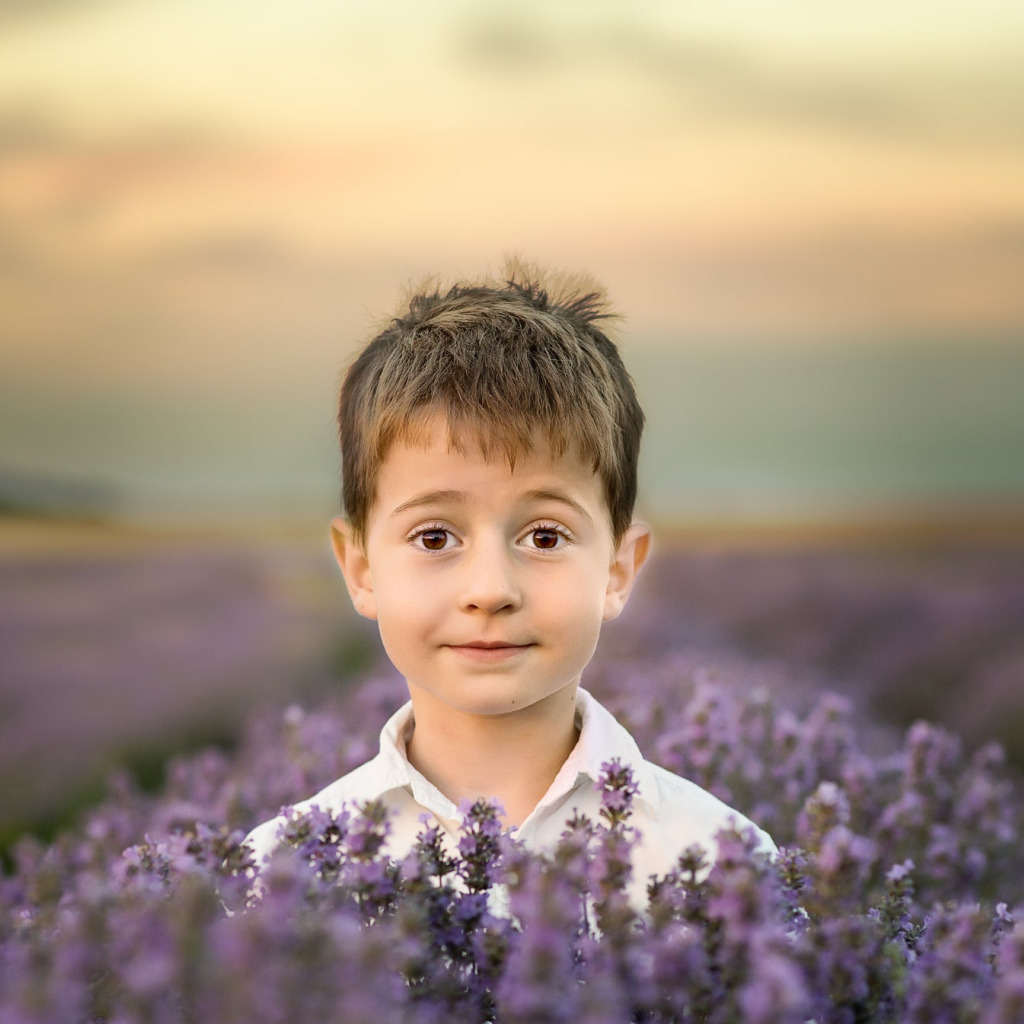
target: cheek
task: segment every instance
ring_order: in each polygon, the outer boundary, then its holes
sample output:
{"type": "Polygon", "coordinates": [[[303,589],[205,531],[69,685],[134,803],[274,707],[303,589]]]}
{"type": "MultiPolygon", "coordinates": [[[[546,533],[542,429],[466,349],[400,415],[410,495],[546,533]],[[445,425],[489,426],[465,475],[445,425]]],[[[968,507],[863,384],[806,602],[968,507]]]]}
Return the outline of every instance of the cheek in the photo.
{"type": "Polygon", "coordinates": [[[391,566],[380,575],[381,584],[376,590],[378,621],[382,638],[387,643],[392,637],[396,644],[401,645],[403,636],[420,632],[437,618],[444,602],[440,581],[423,580],[406,565],[391,566]]]}
{"type": "Polygon", "coordinates": [[[577,640],[575,647],[593,649],[596,645],[603,619],[605,589],[602,580],[596,577],[584,581],[577,579],[570,585],[554,588],[548,593],[546,601],[549,617],[566,636],[575,636],[577,640]]]}
{"type": "Polygon", "coordinates": [[[381,642],[390,661],[404,675],[415,674],[417,666],[423,658],[436,632],[429,617],[426,613],[422,603],[400,600],[398,595],[391,593],[384,602],[378,604],[377,624],[381,642]]]}

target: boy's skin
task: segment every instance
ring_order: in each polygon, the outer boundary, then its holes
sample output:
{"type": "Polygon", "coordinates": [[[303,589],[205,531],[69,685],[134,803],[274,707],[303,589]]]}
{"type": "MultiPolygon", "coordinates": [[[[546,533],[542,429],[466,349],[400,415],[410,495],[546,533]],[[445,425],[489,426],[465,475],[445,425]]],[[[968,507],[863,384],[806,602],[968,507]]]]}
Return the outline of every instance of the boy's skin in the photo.
{"type": "Polygon", "coordinates": [[[426,416],[415,442],[396,442],[385,456],[377,474],[374,500],[361,543],[342,517],[331,522],[335,554],[357,612],[377,621],[386,653],[408,682],[415,724],[407,750],[410,763],[453,802],[487,796],[504,806],[506,826],[519,826],[542,798],[576,742],[575,704],[580,675],[594,653],[602,623],[619,615],[650,549],[650,529],[635,521],[616,544],[602,480],[573,450],[557,458],[538,431],[532,452],[520,452],[512,468],[502,452],[484,453],[474,444],[462,452],[449,448],[447,422],[441,412],[426,416]]]}

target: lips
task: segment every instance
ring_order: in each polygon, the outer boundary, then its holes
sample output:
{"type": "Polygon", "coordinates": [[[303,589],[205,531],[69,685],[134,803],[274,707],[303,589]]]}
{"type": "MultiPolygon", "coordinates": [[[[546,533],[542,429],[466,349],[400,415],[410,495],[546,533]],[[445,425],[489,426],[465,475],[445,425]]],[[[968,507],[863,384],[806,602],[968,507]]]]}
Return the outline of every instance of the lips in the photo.
{"type": "Polygon", "coordinates": [[[498,649],[531,646],[527,643],[518,643],[507,641],[473,641],[463,644],[451,645],[458,647],[465,647],[484,650],[494,650],[498,649]]]}
{"type": "Polygon", "coordinates": [[[447,647],[458,655],[474,661],[493,662],[509,659],[533,647],[534,643],[517,643],[500,641],[472,641],[462,644],[451,644],[447,647]]]}

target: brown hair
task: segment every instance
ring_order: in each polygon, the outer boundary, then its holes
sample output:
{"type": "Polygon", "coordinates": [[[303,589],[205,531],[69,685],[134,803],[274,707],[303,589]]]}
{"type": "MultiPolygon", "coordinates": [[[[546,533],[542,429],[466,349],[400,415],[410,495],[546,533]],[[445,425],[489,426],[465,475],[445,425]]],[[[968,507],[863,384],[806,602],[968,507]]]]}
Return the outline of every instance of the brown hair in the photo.
{"type": "Polygon", "coordinates": [[[439,411],[447,417],[450,447],[464,452],[467,438],[476,443],[486,457],[498,449],[513,468],[519,452],[531,452],[537,427],[546,432],[556,458],[573,446],[601,477],[616,542],[631,523],[636,494],[639,448],[644,419],[632,382],[613,343],[597,325],[611,318],[603,292],[594,282],[578,276],[553,280],[546,287],[537,272],[512,264],[503,283],[458,284],[443,292],[434,285],[411,295],[405,315],[393,319],[357,356],[345,376],[340,395],[338,421],[342,460],[342,503],[357,541],[364,540],[367,520],[374,500],[376,472],[395,441],[417,441],[425,417],[439,411]]]}

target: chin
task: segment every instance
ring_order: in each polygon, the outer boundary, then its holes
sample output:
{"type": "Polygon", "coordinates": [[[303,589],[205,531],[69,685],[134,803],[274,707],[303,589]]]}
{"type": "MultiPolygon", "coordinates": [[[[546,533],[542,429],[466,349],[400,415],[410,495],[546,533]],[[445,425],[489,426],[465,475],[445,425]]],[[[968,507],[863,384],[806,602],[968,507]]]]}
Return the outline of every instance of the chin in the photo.
{"type": "Polygon", "coordinates": [[[432,690],[432,696],[454,710],[467,714],[485,716],[499,716],[518,711],[536,703],[546,695],[525,694],[511,688],[481,685],[477,688],[465,689],[460,692],[446,694],[432,690]]]}
{"type": "Polygon", "coordinates": [[[469,714],[492,717],[496,717],[515,712],[529,706],[534,702],[530,701],[506,698],[497,698],[466,702],[454,705],[457,709],[469,714]]]}
{"type": "Polygon", "coordinates": [[[538,694],[517,692],[493,693],[458,702],[451,705],[467,713],[494,717],[516,713],[535,706],[554,697],[562,691],[562,687],[553,691],[538,694]]]}

